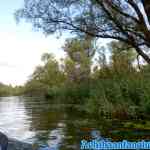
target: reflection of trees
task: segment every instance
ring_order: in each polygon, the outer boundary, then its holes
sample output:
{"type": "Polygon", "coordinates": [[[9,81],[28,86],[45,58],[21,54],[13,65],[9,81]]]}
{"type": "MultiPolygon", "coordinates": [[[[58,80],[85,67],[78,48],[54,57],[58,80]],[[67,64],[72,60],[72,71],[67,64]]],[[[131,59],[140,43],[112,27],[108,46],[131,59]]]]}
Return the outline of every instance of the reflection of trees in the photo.
{"type": "Polygon", "coordinates": [[[31,121],[31,125],[30,130],[31,130],[36,133],[35,134],[35,140],[43,143],[47,141],[50,141],[47,143],[51,143],[51,141],[55,141],[58,136],[62,137],[59,134],[63,134],[64,134],[64,138],[62,135],[63,140],[62,143],[61,150],[66,150],[79,149],[80,140],[84,139],[90,136],[90,132],[95,128],[100,127],[98,123],[99,121],[94,122],[90,120],[90,117],[85,114],[79,106],[75,105],[70,106],[58,104],[49,104],[49,102],[43,99],[37,98],[38,99],[32,98],[29,99],[25,99],[25,107],[27,114],[29,117],[31,121]],[[53,131],[62,131],[62,133],[58,133],[58,134],[58,135],[53,134],[52,135],[53,131]]]}
{"type": "Polygon", "coordinates": [[[65,147],[64,150],[67,150],[66,146],[71,146],[78,145],[80,142],[80,120],[82,120],[84,116],[82,111],[76,110],[78,109],[73,106],[71,107],[62,106],[61,104],[49,104],[49,102],[43,99],[37,98],[38,99],[32,98],[27,98],[29,99],[25,99],[25,107],[27,114],[29,117],[31,121],[30,128],[34,133],[35,131],[35,140],[44,143],[45,141],[54,140],[55,140],[55,137],[50,137],[52,132],[53,131],[58,129],[61,128],[65,136],[62,142],[62,147],[61,149],[63,150],[63,147],[65,147]]]}
{"type": "Polygon", "coordinates": [[[45,100],[41,98],[28,98],[30,99],[25,99],[25,107],[27,114],[29,117],[31,122],[30,127],[30,131],[31,129],[34,133],[35,131],[35,137],[36,141],[48,141],[50,132],[57,127],[57,125],[59,122],[63,117],[63,113],[62,113],[55,108],[45,100]]]}
{"type": "Polygon", "coordinates": [[[91,132],[94,130],[97,130],[101,132],[103,137],[104,134],[105,136],[107,132],[109,127],[111,126],[111,125],[110,121],[109,124],[104,120],[100,118],[98,120],[97,116],[90,116],[84,112],[82,106],[73,105],[69,107],[66,107],[65,112],[66,116],[65,123],[66,126],[64,130],[65,130],[65,137],[63,143],[62,149],[60,150],[73,150],[80,149],[80,141],[84,139],[89,140],[93,139],[92,138],[91,132]]]}
{"type": "Polygon", "coordinates": [[[65,121],[65,127],[64,131],[65,133],[65,137],[63,141],[63,144],[61,149],[64,150],[73,150],[80,149],[79,147],[80,141],[80,139],[81,141],[83,136],[81,131],[82,127],[86,127],[88,126],[88,122],[87,124],[85,117],[86,119],[85,113],[77,106],[76,108],[76,105],[71,105],[73,106],[65,107],[65,112],[66,116],[65,121]]]}

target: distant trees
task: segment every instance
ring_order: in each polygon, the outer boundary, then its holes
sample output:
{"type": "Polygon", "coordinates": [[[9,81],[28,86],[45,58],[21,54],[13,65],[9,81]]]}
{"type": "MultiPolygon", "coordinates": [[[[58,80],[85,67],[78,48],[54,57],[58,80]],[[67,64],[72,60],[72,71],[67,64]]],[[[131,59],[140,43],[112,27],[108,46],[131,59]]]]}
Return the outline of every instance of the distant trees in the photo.
{"type": "Polygon", "coordinates": [[[146,62],[150,64],[149,50],[150,48],[150,27],[149,29],[150,21],[150,4],[148,0],[36,0],[38,1],[30,0],[25,0],[24,7],[15,12],[17,21],[20,18],[24,18],[32,23],[34,27],[42,30],[47,35],[55,32],[60,31],[68,30],[72,32],[77,33],[81,35],[83,34],[87,34],[95,38],[108,38],[118,40],[126,43],[132,47],[134,47],[138,55],[140,55],[146,62]]]}
{"type": "Polygon", "coordinates": [[[66,42],[63,47],[63,49],[66,53],[66,57],[59,62],[55,58],[52,54],[48,53],[44,53],[41,58],[43,65],[37,66],[34,71],[27,83],[26,82],[25,89],[26,93],[30,92],[34,94],[40,93],[46,95],[47,93],[52,94],[50,91],[53,92],[63,87],[62,91],[63,90],[69,91],[69,90],[74,88],[74,90],[79,89],[81,90],[85,89],[86,93],[89,94],[91,89],[90,85],[90,81],[95,80],[106,78],[112,78],[116,76],[117,79],[124,77],[129,77],[127,76],[132,75],[137,71],[135,63],[136,58],[137,54],[136,55],[135,50],[128,45],[122,42],[113,42],[109,43],[108,48],[110,55],[109,61],[106,60],[106,49],[104,48],[98,49],[94,44],[93,38],[89,37],[84,39],[80,39],[74,38],[66,40],[66,42]],[[98,51],[98,57],[96,67],[92,62],[93,57],[96,51],[98,51]]]}
{"type": "Polygon", "coordinates": [[[63,47],[63,48],[66,53],[66,57],[60,61],[55,59],[55,58],[52,54],[48,53],[43,54],[41,58],[42,64],[36,67],[26,84],[24,86],[20,87],[11,88],[11,86],[4,86],[3,91],[0,84],[0,95],[1,93],[4,95],[6,91],[8,92],[12,90],[13,95],[18,95],[20,94],[32,96],[44,96],[52,102],[59,103],[75,104],[82,105],[85,112],[105,117],[126,119],[131,118],[137,119],[142,117],[149,118],[150,98],[150,84],[149,73],[150,69],[149,65],[145,64],[141,64],[140,69],[138,67],[136,62],[137,54],[133,48],[123,42],[113,41],[105,47],[98,49],[94,44],[93,38],[86,39],[86,36],[85,39],[76,38],[68,39],[63,47]],[[97,53],[97,61],[94,61],[93,57],[96,51],[97,53]],[[109,59],[107,53],[109,53],[109,59]]]}
{"type": "Polygon", "coordinates": [[[41,82],[44,84],[46,84],[51,87],[55,85],[56,85],[56,86],[61,84],[64,78],[64,77],[63,73],[62,73],[58,62],[52,54],[48,54],[46,53],[42,55],[41,60],[43,60],[44,64],[44,66],[42,66],[43,70],[40,76],[41,76],[41,82]]]}
{"type": "Polygon", "coordinates": [[[59,91],[58,96],[61,92],[65,98],[69,97],[69,100],[72,96],[72,99],[78,99],[79,95],[84,95],[84,96],[89,94],[89,82],[90,78],[91,70],[92,59],[94,55],[96,50],[94,46],[94,43],[93,38],[88,37],[88,39],[80,39],[75,38],[71,39],[68,39],[63,47],[62,47],[66,53],[66,57],[59,62],[52,54],[48,53],[43,54],[41,58],[43,65],[37,66],[25,86],[25,93],[32,95],[40,94],[41,92],[41,95],[46,95],[50,97],[54,96],[59,91]],[[76,94],[77,90],[79,94],[76,94]]]}
{"type": "Polygon", "coordinates": [[[44,53],[41,58],[41,59],[44,63],[44,65],[38,66],[36,68],[30,78],[28,82],[26,83],[25,88],[25,93],[30,93],[34,95],[39,94],[37,95],[42,95],[47,93],[49,89],[55,87],[53,86],[57,86],[61,85],[64,79],[64,75],[63,72],[61,72],[58,62],[54,57],[53,55],[48,53],[44,53]]]}
{"type": "Polygon", "coordinates": [[[9,96],[13,94],[13,87],[11,85],[7,85],[0,83],[0,96],[9,96]]]}

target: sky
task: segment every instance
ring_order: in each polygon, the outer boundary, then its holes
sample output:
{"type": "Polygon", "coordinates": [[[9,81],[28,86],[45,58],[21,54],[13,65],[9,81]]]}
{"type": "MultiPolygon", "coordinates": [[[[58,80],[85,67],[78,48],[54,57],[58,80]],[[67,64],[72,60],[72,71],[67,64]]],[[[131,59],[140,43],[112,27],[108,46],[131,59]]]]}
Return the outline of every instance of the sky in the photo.
{"type": "Polygon", "coordinates": [[[23,22],[16,24],[16,22],[14,18],[14,12],[23,5],[23,0],[5,0],[0,2],[0,82],[7,84],[17,85],[21,85],[25,83],[25,82],[32,73],[36,65],[37,66],[41,61],[40,62],[41,55],[45,52],[51,52],[55,54],[56,58],[60,59],[59,58],[64,56],[64,52],[61,48],[64,42],[65,42],[65,38],[63,37],[62,36],[59,40],[56,36],[52,35],[48,37],[46,37],[40,32],[35,32],[33,29],[31,24],[23,22]]]}
{"type": "Polygon", "coordinates": [[[51,35],[47,37],[44,36],[42,32],[35,32],[32,27],[33,26],[29,23],[22,22],[18,24],[17,24],[14,17],[14,13],[15,11],[23,6],[23,0],[1,0],[0,3],[0,82],[4,83],[5,84],[10,84],[14,86],[17,85],[22,85],[27,81],[29,77],[32,73],[35,67],[41,63],[40,59],[42,54],[46,52],[53,53],[56,57],[58,59],[64,56],[64,51],[63,53],[62,47],[65,41],[66,36],[63,36],[58,39],[56,35],[51,35]]]}

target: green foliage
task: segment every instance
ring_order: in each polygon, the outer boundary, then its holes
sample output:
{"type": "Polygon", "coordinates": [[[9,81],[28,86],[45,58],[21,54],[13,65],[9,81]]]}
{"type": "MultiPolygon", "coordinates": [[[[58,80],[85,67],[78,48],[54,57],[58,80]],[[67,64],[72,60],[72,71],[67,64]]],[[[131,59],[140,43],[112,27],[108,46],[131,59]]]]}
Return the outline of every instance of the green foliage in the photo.
{"type": "MultiPolygon", "coordinates": [[[[136,119],[146,117],[148,117],[150,108],[150,81],[148,76],[150,72],[149,71],[148,66],[143,66],[142,70],[138,70],[135,65],[136,56],[133,49],[127,51],[127,46],[122,43],[112,42],[109,47],[111,54],[111,58],[109,63],[104,62],[100,63],[98,61],[100,67],[95,69],[92,75],[92,79],[90,91],[90,97],[87,102],[87,108],[89,112],[98,114],[102,114],[106,117],[114,117],[124,119],[132,118],[136,119]]],[[[104,59],[99,59],[99,61],[104,61],[104,59]]]]}
{"type": "Polygon", "coordinates": [[[150,17],[149,8],[150,4],[148,0],[142,0],[144,1],[138,0],[134,1],[130,0],[53,0],[24,0],[24,6],[15,12],[16,20],[19,21],[21,17],[27,20],[27,21],[32,23],[34,27],[39,29],[43,31],[47,35],[54,33],[69,30],[67,31],[73,32],[82,36],[86,34],[95,38],[107,38],[122,41],[135,48],[137,53],[146,61],[150,64],[150,58],[148,53],[150,46],[149,30],[147,24],[148,23],[150,23],[150,17]],[[147,52],[145,51],[145,47],[147,47],[147,52]],[[147,23],[145,21],[145,18],[147,18],[147,23]],[[143,12],[141,8],[146,11],[143,12]]]}
{"type": "Polygon", "coordinates": [[[49,97],[53,97],[54,94],[55,96],[55,87],[60,87],[63,82],[65,78],[65,76],[63,72],[61,70],[58,62],[52,54],[46,53],[42,55],[41,59],[44,63],[44,65],[38,66],[36,68],[31,76],[29,81],[25,84],[24,89],[24,94],[33,95],[39,95],[49,97]]]}
{"type": "Polygon", "coordinates": [[[80,82],[84,80],[89,80],[89,76],[91,71],[91,60],[94,55],[95,51],[93,44],[93,39],[90,37],[86,37],[83,39],[79,39],[75,38],[73,39],[67,40],[64,47],[63,48],[66,53],[67,53],[67,57],[64,62],[65,64],[65,70],[67,74],[68,79],[71,81],[76,82],[80,82]]]}
{"type": "Polygon", "coordinates": [[[21,92],[22,87],[17,86],[15,87],[10,86],[12,85],[7,85],[0,83],[0,96],[8,96],[17,95],[18,91],[20,94],[21,92]]]}
{"type": "Polygon", "coordinates": [[[40,82],[36,80],[31,80],[27,82],[24,88],[23,94],[24,93],[26,95],[33,96],[37,95],[38,96],[44,96],[46,94],[47,90],[47,86],[40,82]]]}
{"type": "Polygon", "coordinates": [[[91,51],[95,51],[92,45],[92,39],[89,40],[88,43],[83,40],[73,39],[67,41],[64,47],[63,47],[67,55],[66,58],[62,59],[61,62],[58,62],[53,55],[47,53],[42,56],[43,65],[37,66],[27,83],[22,87],[18,87],[12,88],[11,86],[7,86],[1,85],[0,92],[1,95],[8,95],[12,93],[15,95],[22,94],[26,94],[31,96],[38,95],[44,96],[52,102],[61,103],[74,104],[78,104],[82,106],[87,113],[97,115],[98,117],[102,116],[106,118],[134,119],[149,118],[150,110],[150,81],[149,77],[150,73],[150,68],[147,64],[141,65],[141,70],[137,69],[136,62],[136,54],[134,53],[134,49],[123,43],[117,42],[113,42],[108,45],[108,49],[111,55],[109,60],[107,63],[106,56],[106,51],[104,48],[100,49],[103,52],[99,52],[98,60],[95,69],[92,64],[92,60],[93,54],[89,56],[86,52],[87,49],[91,49],[91,51]]]}
{"type": "Polygon", "coordinates": [[[77,103],[81,104],[85,103],[85,100],[88,96],[89,98],[89,87],[84,84],[86,83],[82,83],[80,84],[76,84],[66,85],[64,94],[65,102],[68,103],[72,103],[77,104],[77,103]]]}

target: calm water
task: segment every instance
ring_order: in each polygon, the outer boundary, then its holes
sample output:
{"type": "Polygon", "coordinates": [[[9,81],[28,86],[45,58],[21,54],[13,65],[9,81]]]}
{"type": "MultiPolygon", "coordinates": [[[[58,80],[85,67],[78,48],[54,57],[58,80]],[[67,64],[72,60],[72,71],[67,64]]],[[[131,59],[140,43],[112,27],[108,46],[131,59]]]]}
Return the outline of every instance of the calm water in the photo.
{"type": "Polygon", "coordinates": [[[138,139],[150,139],[150,131],[130,130],[124,129],[121,122],[114,121],[114,122],[105,121],[95,117],[87,115],[76,105],[54,104],[50,104],[49,100],[45,100],[40,98],[18,97],[0,97],[0,130],[6,134],[10,137],[30,143],[38,143],[44,144],[46,143],[53,147],[57,148],[59,150],[75,150],[79,149],[80,140],[84,139],[88,139],[92,138],[93,131],[99,131],[104,138],[110,138],[114,140],[118,140],[129,139],[133,140],[138,139]]]}

